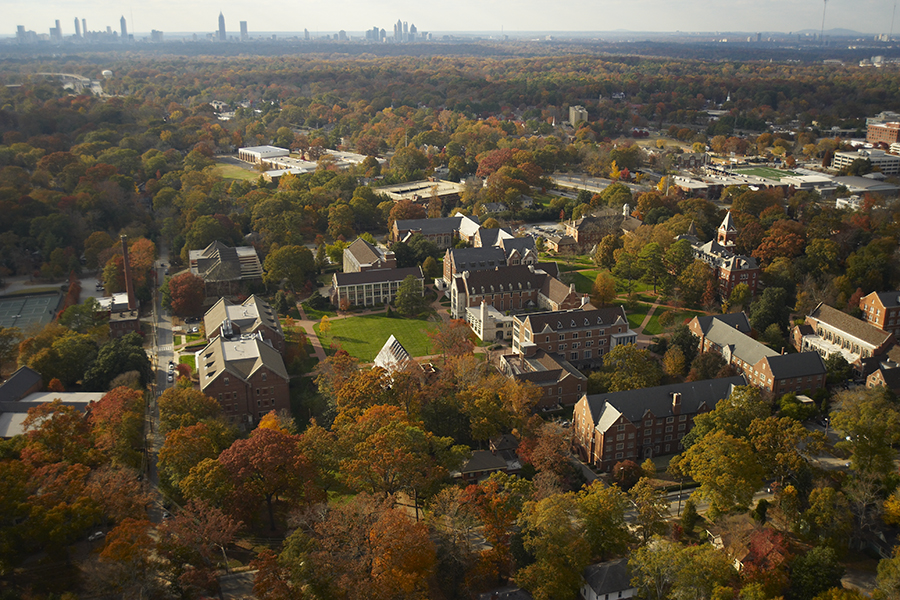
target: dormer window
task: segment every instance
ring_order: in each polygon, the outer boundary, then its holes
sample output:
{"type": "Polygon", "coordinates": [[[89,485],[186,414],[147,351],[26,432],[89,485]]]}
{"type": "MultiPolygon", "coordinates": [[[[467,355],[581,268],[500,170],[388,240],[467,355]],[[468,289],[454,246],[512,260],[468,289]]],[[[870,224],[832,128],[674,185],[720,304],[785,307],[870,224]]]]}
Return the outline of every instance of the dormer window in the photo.
{"type": "Polygon", "coordinates": [[[597,324],[599,325],[603,323],[602,318],[598,316],[597,319],[597,324]]]}
{"type": "Polygon", "coordinates": [[[557,325],[557,329],[562,329],[562,327],[563,327],[561,322],[558,322],[557,325]]]}

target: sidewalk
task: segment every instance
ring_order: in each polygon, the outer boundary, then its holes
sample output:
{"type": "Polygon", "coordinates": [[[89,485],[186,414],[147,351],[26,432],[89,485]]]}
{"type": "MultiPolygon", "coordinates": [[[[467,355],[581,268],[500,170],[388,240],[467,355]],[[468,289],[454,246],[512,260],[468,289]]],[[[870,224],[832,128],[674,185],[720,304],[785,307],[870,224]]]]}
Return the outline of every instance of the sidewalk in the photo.
{"type": "Polygon", "coordinates": [[[320,363],[327,359],[326,354],[317,335],[314,330],[314,325],[316,322],[309,319],[306,314],[300,302],[296,303],[300,316],[300,320],[296,322],[303,328],[311,345],[312,345],[316,358],[320,363]]]}

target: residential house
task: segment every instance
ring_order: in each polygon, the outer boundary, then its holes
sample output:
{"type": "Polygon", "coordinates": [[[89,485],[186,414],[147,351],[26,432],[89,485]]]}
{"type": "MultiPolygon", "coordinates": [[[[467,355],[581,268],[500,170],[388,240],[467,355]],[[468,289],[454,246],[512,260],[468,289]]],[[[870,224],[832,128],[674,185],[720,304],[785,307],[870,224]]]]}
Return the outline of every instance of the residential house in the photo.
{"type": "Polygon", "coordinates": [[[866,388],[882,387],[886,387],[896,394],[900,394],[900,346],[894,345],[882,358],[878,363],[876,368],[868,376],[866,380],[866,388]]]}
{"type": "Polygon", "coordinates": [[[479,450],[473,452],[471,458],[461,467],[458,475],[464,482],[473,484],[488,478],[492,474],[498,472],[509,474],[517,474],[521,469],[521,465],[517,457],[509,459],[501,453],[489,450],[479,450]]]}
{"type": "Polygon", "coordinates": [[[894,334],[821,303],[806,317],[807,333],[803,333],[797,328],[792,337],[799,350],[818,352],[824,359],[838,353],[861,374],[866,375],[872,370],[865,365],[873,365],[873,359],[887,352],[894,343],[895,339],[894,334]]]}
{"type": "Polygon", "coordinates": [[[360,238],[358,238],[345,249],[343,253],[343,273],[360,272],[373,270],[397,268],[396,258],[393,252],[383,250],[360,238]]]}
{"type": "Polygon", "coordinates": [[[264,415],[273,410],[290,412],[289,379],[281,354],[263,339],[262,332],[231,339],[217,336],[195,355],[201,392],[219,401],[223,409],[224,415],[230,422],[241,425],[247,429],[252,429],[264,415]]]}
{"type": "Polygon", "coordinates": [[[590,565],[584,569],[582,576],[583,584],[580,590],[582,600],[610,600],[635,597],[639,590],[632,585],[632,575],[629,568],[627,557],[614,560],[608,561],[590,565]]]}
{"type": "Polygon", "coordinates": [[[538,349],[528,356],[517,354],[508,354],[500,357],[500,370],[509,377],[518,381],[526,381],[541,388],[541,396],[535,408],[541,410],[546,410],[575,405],[587,389],[587,378],[570,363],[559,355],[538,349]]]}
{"type": "Polygon", "coordinates": [[[573,413],[572,444],[577,454],[590,465],[607,472],[617,463],[627,459],[638,462],[656,456],[674,454],[681,450],[681,439],[692,429],[694,416],[713,410],[719,401],[729,396],[735,387],[747,384],[743,376],[677,384],[619,392],[583,396],[576,405],[573,413]]]}
{"type": "Polygon", "coordinates": [[[863,314],[863,319],[871,325],[885,332],[894,334],[896,339],[900,334],[900,291],[891,291],[887,292],[873,292],[860,299],[859,306],[863,314]]]}
{"type": "Polygon", "coordinates": [[[345,299],[350,306],[372,306],[378,304],[386,304],[394,301],[401,283],[406,277],[411,275],[418,279],[424,293],[424,276],[419,266],[407,268],[374,270],[350,273],[334,273],[332,283],[332,303],[336,306],[340,306],[345,299]]]}
{"type": "Polygon", "coordinates": [[[603,356],[619,345],[637,343],[637,334],[630,329],[624,309],[620,306],[596,309],[589,304],[575,310],[541,312],[514,316],[512,348],[514,352],[526,357],[532,356],[538,350],[558,354],[579,369],[600,367],[603,363],[603,356]]]}
{"type": "Polygon", "coordinates": [[[226,298],[222,298],[207,311],[203,318],[207,338],[221,336],[226,339],[252,334],[260,333],[263,339],[279,352],[283,352],[285,347],[283,330],[277,314],[269,304],[256,295],[252,295],[238,306],[226,298]]]}
{"type": "Polygon", "coordinates": [[[235,247],[228,246],[216,240],[201,250],[192,250],[189,254],[189,265],[191,273],[203,278],[207,302],[213,302],[222,296],[234,299],[246,292],[247,287],[256,284],[261,284],[263,271],[256,249],[251,246],[235,247]]]}
{"type": "Polygon", "coordinates": [[[802,352],[798,354],[782,354],[757,341],[744,332],[750,326],[746,319],[733,315],[718,315],[711,317],[695,317],[687,326],[698,338],[698,349],[702,352],[714,352],[722,356],[728,364],[747,377],[751,384],[776,394],[782,394],[791,391],[814,391],[826,386],[826,370],[823,360],[815,352],[802,352]]]}
{"type": "Polygon", "coordinates": [[[582,296],[575,291],[574,286],[567,286],[540,268],[539,264],[498,267],[491,271],[464,272],[462,277],[455,277],[451,284],[451,313],[454,319],[465,318],[467,307],[479,307],[483,301],[500,311],[524,311],[540,309],[561,310],[576,308],[583,304],[582,296]]]}

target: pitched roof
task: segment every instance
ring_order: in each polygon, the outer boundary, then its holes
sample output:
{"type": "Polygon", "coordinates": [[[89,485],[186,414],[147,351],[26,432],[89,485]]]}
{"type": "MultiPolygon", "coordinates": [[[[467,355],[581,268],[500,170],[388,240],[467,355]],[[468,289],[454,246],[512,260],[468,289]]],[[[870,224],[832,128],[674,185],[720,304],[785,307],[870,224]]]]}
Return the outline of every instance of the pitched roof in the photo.
{"type": "Polygon", "coordinates": [[[834,328],[872,345],[878,347],[885,343],[891,335],[860,319],[855,318],[824,303],[820,303],[809,316],[834,328]]]}
{"type": "Polygon", "coordinates": [[[36,386],[42,386],[42,375],[28,366],[23,366],[18,369],[4,382],[0,386],[0,402],[15,402],[20,400],[24,397],[36,386]]]}
{"type": "Polygon", "coordinates": [[[250,336],[237,339],[227,340],[219,336],[210,341],[208,345],[197,354],[197,367],[202,390],[222,372],[227,372],[244,381],[248,379],[261,368],[265,367],[286,380],[289,379],[281,354],[271,346],[263,341],[257,336],[250,336]]]}
{"type": "Polygon", "coordinates": [[[262,277],[262,267],[255,248],[249,246],[233,247],[228,246],[216,240],[203,249],[190,251],[190,264],[191,272],[202,277],[206,282],[225,281],[230,281],[242,279],[253,279],[262,277]]]}
{"type": "Polygon", "coordinates": [[[879,370],[887,388],[892,390],[896,390],[900,389],[900,367],[888,368],[881,367],[879,370]]]}
{"type": "Polygon", "coordinates": [[[375,246],[360,238],[358,238],[343,251],[352,255],[360,265],[366,265],[375,263],[382,259],[382,254],[375,246]]]}
{"type": "Polygon", "coordinates": [[[425,235],[432,235],[445,233],[450,234],[458,230],[462,221],[463,217],[458,217],[432,218],[421,219],[399,220],[395,221],[394,225],[397,231],[408,231],[418,233],[425,235]]]}
{"type": "Polygon", "coordinates": [[[513,266],[498,267],[492,270],[467,272],[466,276],[457,280],[469,294],[496,293],[504,291],[511,291],[521,289],[540,289],[548,275],[547,273],[528,265],[517,265],[513,266]]]}
{"type": "Polygon", "coordinates": [[[724,322],[714,320],[706,334],[706,338],[721,349],[723,353],[727,353],[738,358],[749,365],[755,365],[764,357],[780,354],[724,322]]]}
{"type": "Polygon", "coordinates": [[[568,298],[570,294],[576,294],[574,284],[570,285],[565,284],[553,277],[548,276],[545,280],[541,288],[541,293],[550,300],[557,303],[562,303],[568,298]]]}
{"type": "Polygon", "coordinates": [[[515,250],[524,255],[527,251],[537,252],[534,238],[530,236],[526,236],[524,237],[503,238],[498,241],[498,246],[503,249],[507,256],[507,257],[515,250]]]}
{"type": "Polygon", "coordinates": [[[732,230],[736,230],[735,224],[730,210],[728,210],[722,222],[719,227],[719,229],[732,230]]]}
{"type": "Polygon", "coordinates": [[[882,305],[886,308],[888,308],[900,306],[900,291],[889,291],[887,292],[877,292],[876,294],[880,301],[882,305]]]}
{"type": "Polygon", "coordinates": [[[500,456],[490,451],[483,450],[473,452],[472,457],[461,467],[460,472],[465,473],[506,470],[508,466],[507,461],[500,456]]]}
{"type": "Polygon", "coordinates": [[[391,375],[404,370],[411,365],[416,364],[401,343],[391,334],[379,352],[374,361],[375,366],[383,368],[391,375]]]}
{"type": "Polygon", "coordinates": [[[551,311],[527,314],[516,318],[534,333],[538,333],[546,330],[563,331],[601,325],[610,326],[619,323],[627,325],[627,317],[622,306],[598,308],[585,310],[579,309],[564,311],[551,311]]]}
{"type": "Polygon", "coordinates": [[[773,379],[782,379],[794,377],[803,377],[826,374],[826,367],[820,355],[816,352],[803,352],[801,353],[770,356],[765,359],[768,363],[773,375],[773,379]]]}
{"type": "Polygon", "coordinates": [[[500,228],[485,228],[481,227],[476,234],[482,247],[490,247],[497,246],[502,238],[513,238],[512,234],[507,230],[500,228]]]}
{"type": "Polygon", "coordinates": [[[238,326],[242,334],[252,333],[264,325],[278,334],[283,336],[281,324],[276,313],[268,303],[254,294],[239,305],[235,304],[223,297],[207,311],[203,318],[204,326],[208,336],[214,336],[226,320],[238,326]]]}
{"type": "Polygon", "coordinates": [[[506,266],[506,255],[501,247],[491,247],[465,248],[448,250],[449,256],[458,272],[468,269],[502,266],[506,266]]]}
{"type": "Polygon", "coordinates": [[[638,422],[648,410],[656,417],[671,416],[673,395],[677,393],[681,394],[681,413],[696,413],[704,405],[712,410],[720,400],[729,396],[734,386],[742,386],[748,384],[742,375],[733,377],[668,385],[641,389],[586,396],[588,406],[597,429],[605,432],[621,415],[632,422],[638,422]]]}
{"type": "Polygon", "coordinates": [[[752,329],[746,314],[742,312],[737,313],[731,313],[719,315],[702,315],[695,317],[702,332],[705,336],[715,321],[719,321],[743,333],[749,335],[752,329]]]}
{"type": "Polygon", "coordinates": [[[361,272],[343,273],[334,273],[334,280],[338,286],[346,286],[397,281],[401,281],[411,274],[419,279],[425,278],[419,266],[415,267],[392,269],[380,269],[361,272]]]}
{"type": "Polygon", "coordinates": [[[599,596],[625,591],[633,588],[631,581],[632,577],[628,564],[628,558],[619,559],[590,565],[584,569],[582,576],[589,587],[599,596]]]}

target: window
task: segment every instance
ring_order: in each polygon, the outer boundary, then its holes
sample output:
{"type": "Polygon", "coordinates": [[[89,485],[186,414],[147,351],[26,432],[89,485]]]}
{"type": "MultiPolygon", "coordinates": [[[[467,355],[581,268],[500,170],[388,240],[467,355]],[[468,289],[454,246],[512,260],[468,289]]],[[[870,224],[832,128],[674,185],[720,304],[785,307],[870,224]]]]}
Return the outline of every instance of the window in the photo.
{"type": "Polygon", "coordinates": [[[628,434],[628,439],[634,439],[635,435],[635,433],[631,432],[629,433],[628,434]]]}
{"type": "Polygon", "coordinates": [[[680,415],[678,420],[681,422],[686,421],[686,415],[680,415]]]}
{"type": "Polygon", "coordinates": [[[665,427],[665,431],[668,433],[673,431],[673,426],[670,425],[665,427]]]}
{"type": "Polygon", "coordinates": [[[578,332],[573,332],[572,335],[572,339],[578,339],[579,335],[578,332]]]}
{"type": "Polygon", "coordinates": [[[619,433],[616,437],[616,441],[623,441],[625,438],[625,434],[623,433],[619,433]]]}
{"type": "Polygon", "coordinates": [[[570,355],[570,360],[578,360],[578,352],[571,352],[570,355]]]}
{"type": "Polygon", "coordinates": [[[622,452],[618,452],[617,454],[616,452],[616,459],[620,459],[623,458],[623,454],[622,452]]]}
{"type": "Polygon", "coordinates": [[[267,379],[267,375],[266,373],[262,373],[262,380],[264,383],[267,379]]]}
{"type": "Polygon", "coordinates": [[[666,423],[673,423],[674,421],[674,417],[672,416],[666,418],[666,423]]]}
{"type": "Polygon", "coordinates": [[[256,388],[256,395],[259,396],[260,394],[260,389],[258,388],[256,388]]]}
{"type": "Polygon", "coordinates": [[[225,377],[224,380],[224,385],[228,386],[230,382],[230,379],[227,377],[225,377]]]}
{"type": "Polygon", "coordinates": [[[619,431],[623,431],[625,430],[625,426],[624,424],[620,424],[617,426],[617,430],[619,431]]]}
{"type": "Polygon", "coordinates": [[[590,350],[585,350],[584,353],[584,359],[588,359],[592,358],[592,351],[590,350]]]}
{"type": "Polygon", "coordinates": [[[672,439],[672,435],[666,435],[664,439],[664,441],[671,441],[672,439]]]}
{"type": "Polygon", "coordinates": [[[616,450],[620,450],[624,449],[624,443],[617,443],[616,446],[616,450]]]}

